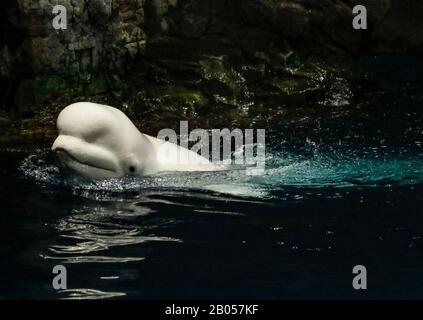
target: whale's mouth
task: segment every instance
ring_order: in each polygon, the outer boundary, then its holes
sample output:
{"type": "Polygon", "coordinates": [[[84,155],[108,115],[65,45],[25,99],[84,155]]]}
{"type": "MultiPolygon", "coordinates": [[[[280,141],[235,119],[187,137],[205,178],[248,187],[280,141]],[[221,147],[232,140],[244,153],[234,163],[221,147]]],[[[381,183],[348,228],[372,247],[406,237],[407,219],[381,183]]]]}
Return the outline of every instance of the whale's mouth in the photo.
{"type": "Polygon", "coordinates": [[[107,173],[107,172],[113,175],[115,174],[115,170],[112,168],[95,164],[87,160],[78,158],[78,157],[70,152],[64,148],[60,147],[58,147],[53,150],[53,151],[59,159],[60,163],[64,166],[69,169],[76,169],[75,166],[85,168],[89,167],[94,169],[103,171],[107,173]]]}

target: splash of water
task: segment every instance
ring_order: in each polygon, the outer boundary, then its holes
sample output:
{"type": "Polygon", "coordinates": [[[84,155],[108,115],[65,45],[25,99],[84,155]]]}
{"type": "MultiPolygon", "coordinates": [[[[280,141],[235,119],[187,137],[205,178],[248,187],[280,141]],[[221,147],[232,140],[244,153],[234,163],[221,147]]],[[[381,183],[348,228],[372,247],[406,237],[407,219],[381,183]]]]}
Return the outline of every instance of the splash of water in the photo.
{"type": "Polygon", "coordinates": [[[245,170],[239,168],[213,172],[190,172],[165,173],[152,176],[114,178],[97,181],[68,180],[62,177],[54,162],[50,157],[48,151],[40,150],[25,159],[20,168],[25,177],[33,179],[39,183],[70,188],[75,194],[84,195],[98,191],[117,193],[144,191],[206,191],[236,196],[258,198],[272,197],[271,191],[284,189],[288,187],[303,188],[322,188],[387,187],[399,185],[413,185],[423,182],[423,154],[405,155],[391,154],[379,155],[381,154],[359,156],[352,154],[344,154],[337,152],[315,152],[307,156],[281,151],[272,153],[267,155],[265,173],[260,176],[248,176],[245,170]]]}

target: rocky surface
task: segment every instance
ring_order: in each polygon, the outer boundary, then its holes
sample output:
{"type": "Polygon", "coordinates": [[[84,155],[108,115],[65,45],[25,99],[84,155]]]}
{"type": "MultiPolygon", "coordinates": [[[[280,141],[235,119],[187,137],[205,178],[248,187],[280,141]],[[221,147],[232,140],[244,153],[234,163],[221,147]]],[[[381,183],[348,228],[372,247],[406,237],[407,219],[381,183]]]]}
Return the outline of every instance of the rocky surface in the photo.
{"type": "Polygon", "coordinates": [[[336,105],[347,102],[351,94],[350,85],[360,79],[359,56],[371,52],[423,52],[423,20],[415,13],[423,12],[423,3],[410,0],[208,0],[41,0],[5,0],[2,18],[0,45],[0,83],[4,89],[0,107],[4,114],[32,117],[49,106],[56,106],[55,111],[73,101],[86,100],[108,103],[126,108],[129,113],[138,114],[141,124],[153,130],[183,119],[189,119],[203,126],[222,125],[242,125],[281,109],[312,104],[336,105]],[[369,30],[359,31],[352,29],[352,9],[357,3],[368,7],[369,30]],[[67,7],[68,30],[54,30],[52,8],[57,2],[67,7]]]}

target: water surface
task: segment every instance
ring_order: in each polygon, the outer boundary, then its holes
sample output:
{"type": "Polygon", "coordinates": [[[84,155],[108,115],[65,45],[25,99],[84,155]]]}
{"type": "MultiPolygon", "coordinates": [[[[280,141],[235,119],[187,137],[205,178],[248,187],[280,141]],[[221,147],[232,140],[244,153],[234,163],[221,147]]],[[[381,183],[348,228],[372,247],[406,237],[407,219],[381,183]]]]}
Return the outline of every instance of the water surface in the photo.
{"type": "Polygon", "coordinates": [[[423,96],[419,74],[404,74],[404,60],[390,73],[382,66],[391,65],[390,57],[379,58],[376,64],[371,57],[364,61],[377,71],[369,70],[367,88],[373,94],[360,100],[352,100],[344,107],[321,104],[292,121],[276,120],[267,127],[266,172],[261,176],[247,176],[244,170],[238,168],[219,172],[164,174],[148,177],[114,179],[98,182],[74,182],[62,178],[49,151],[44,149],[28,152],[2,151],[0,155],[0,199],[2,206],[0,218],[0,298],[102,299],[107,298],[196,298],[423,298],[423,217],[422,212],[423,170],[423,122],[420,102],[423,96]],[[355,292],[352,288],[352,268],[359,264],[368,267],[368,291],[355,292]],[[68,290],[56,292],[51,286],[53,266],[64,264],[68,271],[68,290]],[[373,102],[370,97],[378,90],[383,93],[373,102]]]}

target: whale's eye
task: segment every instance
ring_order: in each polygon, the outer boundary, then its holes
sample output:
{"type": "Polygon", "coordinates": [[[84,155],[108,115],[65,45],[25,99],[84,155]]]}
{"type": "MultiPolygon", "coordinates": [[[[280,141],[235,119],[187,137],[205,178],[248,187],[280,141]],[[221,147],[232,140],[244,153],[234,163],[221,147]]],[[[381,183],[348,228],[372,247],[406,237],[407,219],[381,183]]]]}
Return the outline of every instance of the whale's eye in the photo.
{"type": "Polygon", "coordinates": [[[138,159],[132,154],[130,154],[123,159],[122,167],[126,174],[132,175],[133,174],[141,173],[140,171],[142,167],[138,159]]]}

